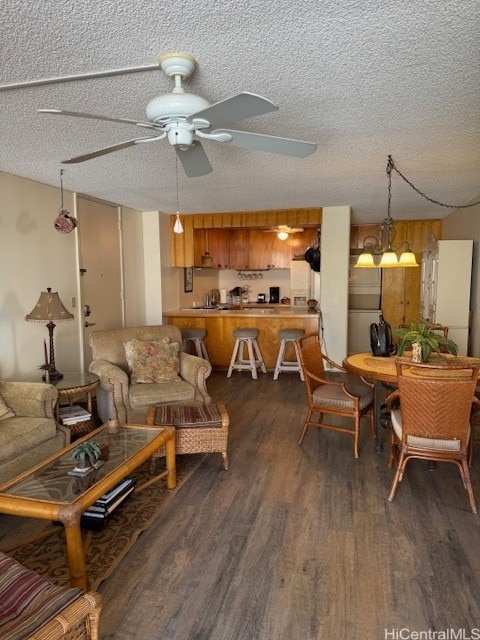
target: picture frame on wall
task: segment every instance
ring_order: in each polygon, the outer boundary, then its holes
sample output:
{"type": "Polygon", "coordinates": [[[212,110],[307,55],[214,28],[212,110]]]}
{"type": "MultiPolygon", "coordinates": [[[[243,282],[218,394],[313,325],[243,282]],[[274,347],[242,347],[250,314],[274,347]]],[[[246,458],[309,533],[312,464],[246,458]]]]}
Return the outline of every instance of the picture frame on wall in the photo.
{"type": "Polygon", "coordinates": [[[193,267],[185,267],[184,270],[184,291],[185,293],[192,292],[193,290],[193,267]]]}

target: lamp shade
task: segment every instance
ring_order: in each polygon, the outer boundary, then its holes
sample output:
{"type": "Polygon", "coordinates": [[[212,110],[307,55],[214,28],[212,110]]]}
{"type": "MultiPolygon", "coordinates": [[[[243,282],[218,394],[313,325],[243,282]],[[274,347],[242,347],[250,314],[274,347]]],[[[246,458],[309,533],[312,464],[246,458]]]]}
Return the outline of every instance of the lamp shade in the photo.
{"type": "Polygon", "coordinates": [[[390,250],[386,250],[383,254],[380,262],[379,267],[383,268],[398,267],[398,260],[397,256],[394,251],[390,250]]]}
{"type": "Polygon", "coordinates": [[[47,291],[41,293],[37,303],[31,312],[25,317],[26,321],[41,322],[72,320],[74,317],[65,307],[61,301],[57,292],[52,292],[51,288],[47,288],[47,291]]]}
{"type": "Polygon", "coordinates": [[[416,260],[414,253],[410,251],[405,251],[405,252],[401,254],[399,261],[399,266],[404,267],[417,267],[419,266],[416,260]]]}
{"type": "Polygon", "coordinates": [[[286,231],[279,231],[277,234],[277,238],[282,241],[288,239],[289,235],[286,231]]]}
{"type": "Polygon", "coordinates": [[[377,268],[377,266],[374,262],[373,255],[368,252],[362,252],[358,257],[357,261],[354,266],[360,268],[377,268]]]}

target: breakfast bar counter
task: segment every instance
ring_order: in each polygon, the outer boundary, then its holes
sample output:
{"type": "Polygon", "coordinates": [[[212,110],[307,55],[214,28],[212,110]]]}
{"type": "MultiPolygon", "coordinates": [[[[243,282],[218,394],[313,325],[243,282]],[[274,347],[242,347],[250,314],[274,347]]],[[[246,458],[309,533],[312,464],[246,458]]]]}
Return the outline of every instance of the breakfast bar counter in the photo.
{"type": "MultiPolygon", "coordinates": [[[[278,333],[279,329],[302,329],[307,333],[318,330],[318,312],[305,309],[296,309],[281,305],[250,306],[239,309],[203,308],[194,308],[165,311],[163,315],[167,323],[175,325],[182,330],[189,328],[203,328],[207,332],[205,342],[212,366],[219,368],[228,368],[235,341],[233,334],[234,329],[250,327],[258,329],[259,333],[258,341],[267,369],[273,370],[277,359],[279,344],[278,333]]],[[[287,359],[294,359],[293,347],[288,343],[287,348],[293,348],[291,352],[287,349],[287,359]]]]}

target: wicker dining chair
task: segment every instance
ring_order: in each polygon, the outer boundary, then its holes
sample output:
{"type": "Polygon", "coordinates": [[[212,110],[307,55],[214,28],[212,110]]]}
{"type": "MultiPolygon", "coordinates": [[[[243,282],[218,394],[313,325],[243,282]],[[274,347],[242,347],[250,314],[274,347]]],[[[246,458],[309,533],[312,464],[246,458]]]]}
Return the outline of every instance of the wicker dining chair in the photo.
{"type": "Polygon", "coordinates": [[[313,428],[323,428],[347,434],[353,438],[355,459],[359,457],[358,447],[360,426],[360,421],[363,416],[369,415],[371,432],[375,435],[374,396],[373,385],[363,380],[360,376],[346,372],[344,368],[332,360],[321,350],[318,332],[308,334],[298,339],[300,365],[304,375],[308,399],[308,411],[302,432],[298,444],[301,444],[308,429],[313,428]],[[326,424],[323,420],[324,414],[346,417],[353,419],[353,427],[342,424],[326,424]]]}
{"type": "Polygon", "coordinates": [[[413,458],[441,462],[448,462],[457,465],[473,511],[477,513],[471,482],[468,463],[471,434],[472,405],[480,405],[479,401],[474,394],[479,372],[480,366],[473,364],[469,366],[464,363],[456,364],[415,364],[410,360],[398,358],[396,362],[398,387],[386,398],[386,403],[391,412],[392,430],[392,445],[389,463],[390,468],[396,462],[396,470],[392,483],[388,501],[393,501],[399,483],[403,477],[408,461],[413,458]]]}

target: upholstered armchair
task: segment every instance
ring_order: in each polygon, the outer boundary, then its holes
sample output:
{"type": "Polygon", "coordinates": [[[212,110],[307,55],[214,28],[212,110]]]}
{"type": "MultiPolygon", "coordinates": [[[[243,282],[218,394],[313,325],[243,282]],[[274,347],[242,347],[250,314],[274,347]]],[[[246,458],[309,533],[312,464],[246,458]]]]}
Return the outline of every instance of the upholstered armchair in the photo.
{"type": "MultiPolygon", "coordinates": [[[[97,407],[99,416],[104,423],[109,419],[117,419],[122,423],[145,423],[148,407],[153,404],[170,403],[189,403],[196,402],[207,403],[211,400],[206,387],[206,380],[211,372],[211,366],[208,361],[181,351],[182,337],[178,327],[171,325],[128,327],[118,329],[94,331],[89,339],[94,359],[88,369],[100,377],[100,387],[97,393],[97,407]],[[149,361],[154,363],[153,379],[162,381],[150,381],[148,376],[137,375],[138,371],[132,370],[132,346],[138,346],[137,340],[148,348],[147,342],[153,342],[152,349],[168,349],[171,357],[155,361],[155,357],[149,361]],[[175,356],[178,360],[178,368],[173,377],[169,375],[162,377],[162,365],[166,373],[170,374],[175,356]]],[[[143,362],[140,374],[146,373],[143,362]]]]}

